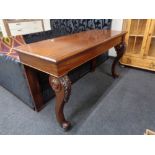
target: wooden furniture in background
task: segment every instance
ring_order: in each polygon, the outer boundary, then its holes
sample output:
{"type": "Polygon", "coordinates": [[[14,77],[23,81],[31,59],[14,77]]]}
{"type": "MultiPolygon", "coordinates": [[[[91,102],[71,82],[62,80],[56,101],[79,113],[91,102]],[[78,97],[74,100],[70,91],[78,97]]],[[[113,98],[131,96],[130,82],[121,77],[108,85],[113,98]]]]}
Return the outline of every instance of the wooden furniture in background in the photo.
{"type": "Polygon", "coordinates": [[[155,20],[153,19],[127,19],[129,20],[124,20],[123,29],[124,30],[125,30],[128,32],[126,36],[127,49],[125,53],[120,62],[120,63],[124,65],[136,67],[153,71],[155,71],[155,20]]]}
{"type": "Polygon", "coordinates": [[[43,20],[41,19],[4,19],[3,22],[7,35],[7,36],[11,36],[22,35],[31,33],[40,32],[45,30],[43,20]]]}
{"type": "Polygon", "coordinates": [[[58,121],[62,128],[67,129],[71,126],[70,122],[66,120],[63,111],[65,103],[68,101],[71,91],[71,84],[70,80],[68,76],[68,72],[85,63],[92,60],[92,67],[94,70],[94,58],[106,52],[109,48],[115,47],[117,54],[117,56],[114,61],[112,65],[112,74],[114,78],[118,76],[115,72],[115,66],[116,64],[122,56],[125,50],[125,44],[124,40],[126,32],[113,31],[107,30],[91,30],[74,34],[53,39],[38,42],[30,44],[25,45],[15,48],[19,55],[21,63],[25,65],[36,69],[49,74],[49,82],[51,86],[55,92],[56,96],[56,117],[58,121]]]}
{"type": "Polygon", "coordinates": [[[155,135],[155,131],[149,130],[151,129],[146,129],[145,133],[143,134],[146,135],[155,135]]]}

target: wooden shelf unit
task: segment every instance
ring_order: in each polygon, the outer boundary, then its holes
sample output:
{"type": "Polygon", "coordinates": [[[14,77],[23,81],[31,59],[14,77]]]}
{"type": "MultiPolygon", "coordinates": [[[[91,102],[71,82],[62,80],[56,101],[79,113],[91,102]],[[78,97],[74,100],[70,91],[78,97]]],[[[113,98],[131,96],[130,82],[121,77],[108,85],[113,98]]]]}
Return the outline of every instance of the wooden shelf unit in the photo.
{"type": "Polygon", "coordinates": [[[130,53],[138,54],[140,52],[142,44],[143,38],[144,37],[134,36],[130,36],[129,39],[128,43],[127,52],[130,53]]]}
{"type": "Polygon", "coordinates": [[[152,38],[150,45],[149,52],[148,50],[148,55],[151,56],[155,57],[155,38],[152,38]]]}
{"type": "Polygon", "coordinates": [[[153,71],[155,71],[155,19],[128,19],[123,21],[123,30],[127,31],[128,32],[125,39],[127,44],[127,49],[124,55],[120,61],[121,64],[129,66],[136,67],[153,71]]]}
{"type": "Polygon", "coordinates": [[[130,35],[134,34],[135,35],[144,35],[146,25],[147,21],[146,19],[142,20],[133,19],[131,22],[130,31],[130,35]]]}

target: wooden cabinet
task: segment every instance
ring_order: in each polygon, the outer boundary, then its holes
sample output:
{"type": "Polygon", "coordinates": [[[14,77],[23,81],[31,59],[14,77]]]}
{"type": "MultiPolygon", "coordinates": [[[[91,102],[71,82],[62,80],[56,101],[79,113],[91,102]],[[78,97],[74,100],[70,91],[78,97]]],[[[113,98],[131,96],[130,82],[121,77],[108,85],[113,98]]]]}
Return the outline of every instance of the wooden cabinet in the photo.
{"type": "Polygon", "coordinates": [[[123,30],[128,31],[128,32],[125,39],[127,44],[127,48],[125,53],[120,62],[120,63],[124,65],[131,66],[144,69],[155,71],[155,19],[127,19],[129,20],[124,20],[123,25],[123,30]]]}
{"type": "Polygon", "coordinates": [[[13,20],[15,19],[9,20],[6,19],[4,20],[3,21],[7,35],[7,36],[11,36],[22,35],[31,33],[40,32],[45,30],[44,28],[44,24],[42,19],[23,19],[13,20]]]}
{"type": "Polygon", "coordinates": [[[43,31],[42,21],[32,21],[30,22],[23,22],[13,23],[9,23],[9,26],[11,33],[12,36],[23,34],[27,34],[32,33],[39,32],[43,31]]]}

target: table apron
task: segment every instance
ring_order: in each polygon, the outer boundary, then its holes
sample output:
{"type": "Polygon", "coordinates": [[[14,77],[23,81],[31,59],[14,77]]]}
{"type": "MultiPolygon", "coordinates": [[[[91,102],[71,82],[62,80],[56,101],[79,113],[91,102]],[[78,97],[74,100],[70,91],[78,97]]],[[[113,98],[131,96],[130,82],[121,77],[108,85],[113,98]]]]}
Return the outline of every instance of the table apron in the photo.
{"type": "Polygon", "coordinates": [[[117,37],[119,38],[114,38],[111,40],[97,46],[80,53],[75,56],[73,56],[63,61],[62,61],[57,65],[58,69],[57,68],[58,73],[57,77],[60,77],[66,74],[70,71],[87,62],[95,58],[96,57],[105,53],[111,48],[123,42],[123,38],[121,37],[117,37]]]}
{"type": "Polygon", "coordinates": [[[107,41],[96,46],[81,52],[75,55],[61,61],[57,63],[57,62],[55,63],[48,60],[37,57],[30,55],[24,53],[18,52],[20,59],[20,60],[23,64],[38,70],[53,76],[57,77],[61,77],[67,74],[68,74],[68,72],[89,61],[97,57],[98,56],[103,54],[107,52],[107,50],[123,42],[123,36],[118,36],[120,37],[113,38],[107,41]]]}

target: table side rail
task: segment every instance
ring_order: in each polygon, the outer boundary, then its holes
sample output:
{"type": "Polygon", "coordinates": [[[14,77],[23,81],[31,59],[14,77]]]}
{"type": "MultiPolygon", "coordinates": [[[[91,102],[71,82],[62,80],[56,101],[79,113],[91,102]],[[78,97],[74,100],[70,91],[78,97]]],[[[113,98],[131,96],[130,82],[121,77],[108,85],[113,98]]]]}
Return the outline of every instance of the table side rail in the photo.
{"type": "Polygon", "coordinates": [[[100,55],[104,54],[109,49],[123,42],[124,38],[123,36],[118,36],[120,37],[114,38],[111,40],[107,42],[105,42],[97,46],[80,53],[65,60],[60,62],[59,64],[58,62],[58,73],[57,77],[62,76],[66,74],[70,71],[87,62],[95,58],[100,55]]]}

